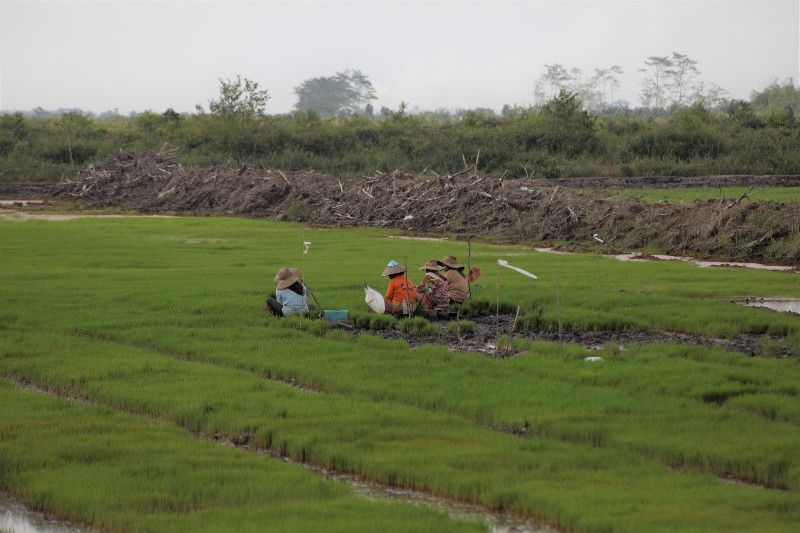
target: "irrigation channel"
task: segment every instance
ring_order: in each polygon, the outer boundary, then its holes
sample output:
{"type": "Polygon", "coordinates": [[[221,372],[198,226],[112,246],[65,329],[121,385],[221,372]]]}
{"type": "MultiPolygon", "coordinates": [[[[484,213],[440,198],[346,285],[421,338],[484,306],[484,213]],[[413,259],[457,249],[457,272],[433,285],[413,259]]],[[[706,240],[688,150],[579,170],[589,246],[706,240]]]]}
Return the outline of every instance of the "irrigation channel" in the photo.
{"type": "MultiPolygon", "coordinates": [[[[248,446],[248,437],[208,436],[191,432],[193,436],[205,439],[220,445],[245,449],[263,456],[303,467],[316,473],[331,481],[348,484],[356,495],[375,501],[392,501],[428,507],[445,513],[453,519],[485,523],[489,533],[549,533],[558,531],[549,525],[494,511],[478,505],[443,498],[423,491],[407,489],[376,482],[354,474],[332,471],[313,464],[297,461],[266,448],[248,446]]],[[[0,531],[16,533],[77,533],[93,531],[91,529],[48,518],[0,494],[0,531]]],[[[19,381],[8,378],[16,387],[75,403],[94,405],[87,399],[60,394],[27,381],[19,381]]],[[[145,416],[131,411],[121,410],[128,414],[151,420],[145,416]]]]}

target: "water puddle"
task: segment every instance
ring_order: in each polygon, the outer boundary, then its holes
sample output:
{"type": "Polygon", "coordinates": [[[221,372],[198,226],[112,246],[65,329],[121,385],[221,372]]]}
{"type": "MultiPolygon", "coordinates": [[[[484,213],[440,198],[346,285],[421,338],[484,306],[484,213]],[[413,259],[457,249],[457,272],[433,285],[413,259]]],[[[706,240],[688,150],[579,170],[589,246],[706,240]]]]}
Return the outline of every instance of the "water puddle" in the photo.
{"type": "Polygon", "coordinates": [[[0,209],[5,208],[15,208],[31,206],[41,206],[44,204],[44,200],[36,200],[14,199],[2,199],[0,202],[0,209]]]}
{"type": "Polygon", "coordinates": [[[22,222],[30,220],[61,221],[67,221],[86,218],[179,218],[172,215],[138,215],[116,214],[36,214],[24,212],[12,212],[0,213],[0,219],[22,222]]]}
{"type": "Polygon", "coordinates": [[[449,239],[442,237],[419,237],[415,236],[395,235],[388,235],[387,238],[394,239],[410,240],[425,241],[445,241],[449,239]]]}
{"type": "Polygon", "coordinates": [[[14,533],[75,533],[89,531],[88,529],[80,528],[63,521],[48,518],[44,515],[34,511],[0,494],[0,531],[14,533]]]}
{"type": "Polygon", "coordinates": [[[380,501],[398,501],[433,508],[446,513],[451,517],[456,519],[486,523],[488,531],[492,533],[512,533],[554,532],[558,531],[545,525],[516,519],[503,515],[492,513],[481,507],[437,498],[425,493],[412,490],[391,488],[368,482],[356,477],[343,474],[323,472],[327,478],[346,483],[352,487],[355,493],[368,499],[380,501]]]}
{"type": "Polygon", "coordinates": [[[777,299],[750,298],[736,301],[734,303],[751,307],[765,308],[773,311],[800,315],[800,299],[782,298],[777,299]]]}
{"type": "Polygon", "coordinates": [[[625,253],[608,256],[620,261],[646,262],[651,261],[677,261],[686,262],[702,268],[714,267],[731,268],[742,268],[773,271],[793,271],[797,267],[782,265],[771,265],[758,263],[744,262],[718,261],[707,261],[695,259],[690,257],[659,254],[647,255],[636,253],[625,253]]]}

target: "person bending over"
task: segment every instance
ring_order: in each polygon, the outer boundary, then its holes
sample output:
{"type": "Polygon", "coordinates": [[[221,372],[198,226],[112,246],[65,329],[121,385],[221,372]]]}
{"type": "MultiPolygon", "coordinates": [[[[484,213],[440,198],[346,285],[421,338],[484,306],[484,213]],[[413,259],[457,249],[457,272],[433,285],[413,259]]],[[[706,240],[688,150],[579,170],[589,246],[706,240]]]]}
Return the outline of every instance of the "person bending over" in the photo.
{"type": "Polygon", "coordinates": [[[444,269],[444,275],[447,281],[450,304],[461,304],[469,298],[469,288],[467,279],[464,273],[464,266],[460,265],[454,256],[447,256],[438,262],[444,269]]]}

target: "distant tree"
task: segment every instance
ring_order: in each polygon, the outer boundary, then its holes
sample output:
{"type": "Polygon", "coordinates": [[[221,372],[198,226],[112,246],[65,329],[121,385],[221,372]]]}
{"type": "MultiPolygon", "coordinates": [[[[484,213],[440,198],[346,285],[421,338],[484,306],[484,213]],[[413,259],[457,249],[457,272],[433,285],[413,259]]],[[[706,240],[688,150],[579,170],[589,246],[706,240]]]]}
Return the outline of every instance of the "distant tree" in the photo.
{"type": "Polygon", "coordinates": [[[697,62],[686,55],[678,53],[673,51],[669,67],[665,69],[664,74],[666,75],[667,83],[672,95],[672,103],[681,106],[687,103],[686,98],[690,88],[694,80],[699,73],[697,66],[697,62]]]}
{"type": "Polygon", "coordinates": [[[367,103],[365,107],[365,113],[367,116],[372,117],[374,114],[374,109],[371,103],[367,103]]]}
{"type": "Polygon", "coordinates": [[[645,61],[646,68],[639,70],[647,75],[642,84],[641,100],[644,107],[662,109],[666,106],[668,95],[668,70],[672,68],[673,64],[669,56],[650,56],[645,61]]]}
{"type": "MultiPolygon", "coordinates": [[[[246,78],[242,79],[238,74],[235,79],[219,80],[219,99],[209,101],[209,110],[212,115],[222,117],[246,119],[263,115],[269,98],[268,90],[260,88],[258,83],[246,78]]],[[[201,113],[203,112],[202,106],[198,105],[196,109],[201,113]]]]}
{"type": "MultiPolygon", "coordinates": [[[[259,87],[258,83],[238,75],[235,79],[219,80],[219,99],[209,101],[210,119],[206,123],[211,133],[210,137],[217,143],[220,150],[225,153],[232,154],[236,159],[238,164],[242,164],[242,158],[248,148],[247,137],[256,124],[257,119],[263,116],[269,96],[268,91],[259,87]]],[[[200,104],[195,107],[200,114],[204,114],[204,110],[200,104]]]]}
{"type": "Polygon", "coordinates": [[[70,164],[74,164],[75,160],[73,154],[73,144],[76,139],[89,133],[93,126],[90,118],[78,112],[72,111],[63,114],[55,124],[63,136],[66,142],[70,164]]]}
{"type": "Polygon", "coordinates": [[[176,112],[173,108],[168,108],[162,115],[165,120],[169,122],[172,122],[176,124],[180,122],[181,116],[180,114],[176,112]]]}
{"type": "Polygon", "coordinates": [[[322,116],[336,116],[342,114],[353,114],[365,110],[366,105],[377,98],[375,91],[368,77],[358,70],[348,70],[341,72],[337,72],[335,76],[313,78],[306,80],[293,90],[298,99],[294,109],[300,111],[313,110],[322,116]]]}
{"type": "Polygon", "coordinates": [[[393,112],[391,109],[385,106],[382,106],[379,112],[381,116],[385,117],[389,117],[392,116],[393,112]]]}
{"type": "Polygon", "coordinates": [[[755,112],[774,112],[784,110],[791,108],[793,114],[800,110],[800,87],[796,86],[792,78],[789,78],[782,82],[776,79],[762,91],[752,91],[750,101],[755,112]]]}
{"type": "Polygon", "coordinates": [[[557,96],[562,91],[569,91],[573,88],[576,71],[581,72],[577,69],[568,69],[560,64],[556,63],[554,64],[544,64],[545,71],[539,78],[534,88],[534,100],[539,106],[557,96]]]}
{"type": "Polygon", "coordinates": [[[728,102],[729,94],[725,89],[714,83],[706,84],[703,80],[693,85],[690,100],[691,105],[700,105],[708,109],[720,109],[728,102]]]}
{"type": "Polygon", "coordinates": [[[613,65],[604,69],[595,69],[595,73],[592,79],[594,80],[600,96],[600,102],[601,106],[606,106],[609,101],[613,101],[614,90],[618,89],[621,85],[619,75],[623,74],[622,68],[617,65],[613,65]]]}

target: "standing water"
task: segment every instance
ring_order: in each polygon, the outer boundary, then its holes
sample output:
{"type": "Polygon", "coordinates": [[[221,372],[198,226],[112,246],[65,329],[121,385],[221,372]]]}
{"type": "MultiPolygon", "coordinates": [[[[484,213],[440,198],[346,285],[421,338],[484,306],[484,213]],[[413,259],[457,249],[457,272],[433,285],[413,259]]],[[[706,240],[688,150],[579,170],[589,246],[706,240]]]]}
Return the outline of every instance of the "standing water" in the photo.
{"type": "Polygon", "coordinates": [[[78,533],[86,530],[58,520],[50,519],[40,513],[31,510],[19,503],[7,498],[0,493],[0,531],[14,533],[78,533]]]}

